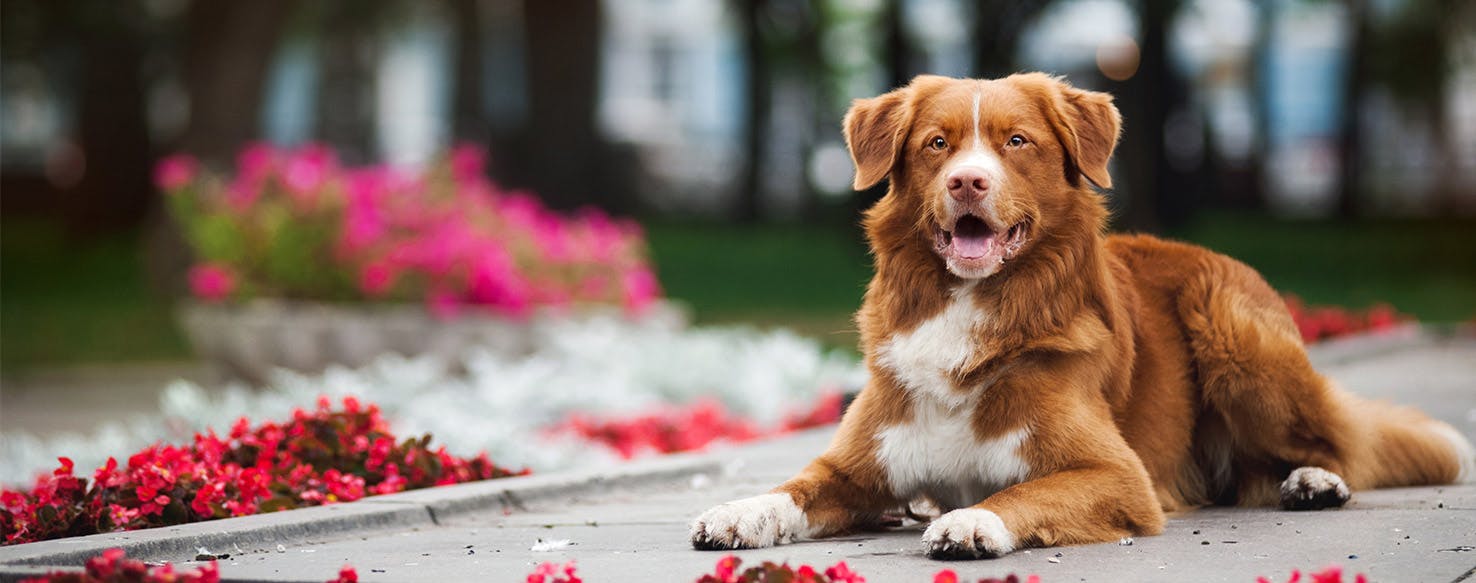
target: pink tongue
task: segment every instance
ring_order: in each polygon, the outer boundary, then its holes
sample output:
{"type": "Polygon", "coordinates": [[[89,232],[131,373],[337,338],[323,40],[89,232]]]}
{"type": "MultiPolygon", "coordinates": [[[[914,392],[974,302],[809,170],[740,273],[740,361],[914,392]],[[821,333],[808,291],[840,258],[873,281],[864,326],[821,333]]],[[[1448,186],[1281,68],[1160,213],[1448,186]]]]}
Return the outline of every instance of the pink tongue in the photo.
{"type": "Polygon", "coordinates": [[[967,259],[975,259],[983,257],[991,250],[995,242],[994,232],[980,219],[971,215],[967,215],[958,220],[952,234],[952,245],[956,253],[960,256],[967,259]]]}
{"type": "Polygon", "coordinates": [[[967,235],[955,234],[952,241],[953,246],[958,255],[964,258],[973,259],[985,256],[993,245],[993,237],[981,234],[971,234],[967,235]]]}

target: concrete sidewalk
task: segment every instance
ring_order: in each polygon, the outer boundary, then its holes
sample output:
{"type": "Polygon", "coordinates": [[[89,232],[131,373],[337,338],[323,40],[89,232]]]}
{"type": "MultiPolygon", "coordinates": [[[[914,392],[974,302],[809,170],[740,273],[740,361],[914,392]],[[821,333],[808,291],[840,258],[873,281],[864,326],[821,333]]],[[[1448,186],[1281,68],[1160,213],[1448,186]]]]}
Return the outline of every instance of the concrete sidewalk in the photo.
{"type": "MultiPolygon", "coordinates": [[[[356,503],[137,532],[112,534],[0,548],[0,579],[44,572],[47,566],[71,566],[109,546],[124,546],[131,556],[188,567],[199,546],[231,556],[219,563],[228,581],[325,581],[344,564],[354,565],[363,581],[521,581],[537,562],[577,560],[581,575],[588,581],[690,581],[710,570],[723,553],[692,551],[687,542],[687,524],[697,514],[716,503],[761,493],[791,475],[823,448],[833,429],[825,429],[696,456],[669,456],[607,470],[492,481],[378,497],[356,503]],[[542,553],[530,550],[536,543],[568,539],[570,545],[542,553]]],[[[825,566],[843,560],[873,583],[928,581],[937,570],[950,567],[967,580],[1012,573],[1040,575],[1045,583],[1072,581],[1254,581],[1259,574],[1284,582],[1292,569],[1313,570],[1332,564],[1369,575],[1372,581],[1451,582],[1476,580],[1476,485],[1359,492],[1344,510],[1292,513],[1263,509],[1212,508],[1172,518],[1164,535],[1136,539],[1131,545],[1109,544],[1032,550],[989,561],[937,563],[922,556],[919,526],[737,553],[747,566],[769,560],[825,566]]],[[[1321,368],[1354,392],[1418,406],[1471,436],[1476,435],[1476,339],[1440,337],[1411,332],[1400,338],[1367,339],[1318,347],[1313,356],[1321,368]]]]}

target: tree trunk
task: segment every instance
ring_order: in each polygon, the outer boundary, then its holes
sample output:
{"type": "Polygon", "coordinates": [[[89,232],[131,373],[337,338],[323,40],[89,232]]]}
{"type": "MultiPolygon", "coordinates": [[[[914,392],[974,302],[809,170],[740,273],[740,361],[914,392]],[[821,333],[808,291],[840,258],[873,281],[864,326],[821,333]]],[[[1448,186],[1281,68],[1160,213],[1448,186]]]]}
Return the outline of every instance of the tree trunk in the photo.
{"type": "Polygon", "coordinates": [[[767,6],[767,0],[740,0],[740,4],[748,70],[746,93],[748,112],[745,152],[746,164],[737,199],[736,217],[739,221],[751,223],[762,219],[764,194],[763,174],[765,167],[764,161],[769,140],[769,127],[772,121],[770,100],[773,86],[768,48],[763,33],[763,13],[767,6]]]}
{"type": "Polygon", "coordinates": [[[1347,69],[1343,92],[1344,100],[1340,125],[1339,147],[1340,181],[1336,203],[1336,214],[1344,219],[1357,216],[1360,207],[1363,180],[1361,174],[1362,134],[1361,112],[1363,107],[1363,98],[1367,84],[1368,54],[1371,44],[1371,33],[1366,2],[1362,0],[1348,0],[1346,4],[1351,34],[1349,45],[1347,69]]]}
{"type": "Polygon", "coordinates": [[[886,0],[883,17],[886,28],[886,63],[891,81],[891,89],[907,85],[915,74],[913,61],[914,57],[908,42],[903,13],[905,0],[886,0]]]}
{"type": "Polygon", "coordinates": [[[334,147],[340,156],[348,163],[369,163],[379,158],[376,142],[378,93],[377,89],[378,67],[384,44],[378,36],[376,15],[363,11],[375,9],[346,0],[325,3],[327,12],[319,27],[319,84],[316,99],[316,137],[334,147]]]}
{"type": "Polygon", "coordinates": [[[484,144],[490,139],[490,132],[484,115],[481,23],[477,0],[448,0],[453,31],[453,122],[452,133],[455,139],[484,144]]]}
{"type": "Polygon", "coordinates": [[[70,230],[76,233],[91,233],[103,229],[136,226],[145,215],[153,195],[150,177],[152,147],[146,121],[145,92],[141,68],[145,49],[144,40],[133,16],[143,9],[136,0],[121,0],[115,3],[95,3],[89,8],[110,13],[102,21],[110,24],[90,27],[80,35],[83,55],[79,91],[79,140],[84,162],[82,178],[75,188],[64,195],[66,219],[70,230]]]}
{"type": "Polygon", "coordinates": [[[215,0],[196,0],[191,3],[186,16],[187,37],[185,42],[184,79],[190,98],[190,119],[178,148],[210,162],[223,163],[231,159],[242,144],[259,136],[260,113],[268,70],[289,16],[297,4],[297,0],[254,0],[250,2],[223,2],[215,0]]]}
{"type": "Polygon", "coordinates": [[[1007,76],[1018,71],[1015,60],[1019,37],[1033,20],[1051,3],[1047,0],[1021,2],[1012,0],[980,0],[974,4],[973,25],[974,53],[973,76],[980,78],[995,78],[1007,76]]]}
{"type": "Polygon", "coordinates": [[[1187,96],[1183,82],[1175,76],[1168,62],[1166,48],[1166,32],[1179,4],[1174,0],[1144,0],[1138,4],[1140,60],[1138,71],[1116,91],[1124,118],[1125,135],[1119,149],[1127,180],[1117,191],[1130,195],[1126,202],[1115,196],[1116,213],[1124,218],[1118,225],[1132,230],[1159,231],[1180,225],[1189,218],[1193,200],[1198,196],[1169,163],[1164,134],[1169,115],[1183,106],[1187,96]]]}
{"type": "Polygon", "coordinates": [[[526,69],[529,100],[529,120],[519,147],[509,153],[519,162],[515,168],[507,168],[513,182],[534,189],[548,204],[563,209],[594,202],[611,209],[624,210],[632,207],[625,177],[632,169],[618,166],[597,124],[602,19],[600,2],[585,0],[526,0],[523,9],[526,37],[526,69]]]}

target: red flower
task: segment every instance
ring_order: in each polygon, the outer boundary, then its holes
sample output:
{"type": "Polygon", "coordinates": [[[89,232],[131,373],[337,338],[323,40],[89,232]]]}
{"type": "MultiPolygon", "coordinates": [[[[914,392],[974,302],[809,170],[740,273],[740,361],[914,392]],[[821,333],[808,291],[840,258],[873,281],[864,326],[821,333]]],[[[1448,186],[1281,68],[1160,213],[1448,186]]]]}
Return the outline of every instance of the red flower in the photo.
{"type": "Polygon", "coordinates": [[[574,562],[570,561],[561,566],[551,562],[545,562],[538,565],[526,578],[526,583],[582,583],[582,579],[577,576],[577,570],[574,562]]]}
{"type": "Polygon", "coordinates": [[[175,573],[172,565],[166,565],[151,567],[140,561],[126,558],[122,549],[107,549],[101,556],[91,558],[85,564],[83,572],[52,572],[41,578],[29,579],[25,581],[79,583],[159,583],[172,582],[185,583],[218,583],[220,579],[218,565],[213,561],[196,569],[181,573],[175,573]]]}
{"type": "Polygon", "coordinates": [[[358,576],[356,571],[353,567],[345,565],[340,570],[337,578],[327,583],[358,583],[358,576]]]}
{"type": "Polygon", "coordinates": [[[842,561],[826,569],[825,574],[835,583],[865,583],[865,578],[853,571],[842,561]]]}

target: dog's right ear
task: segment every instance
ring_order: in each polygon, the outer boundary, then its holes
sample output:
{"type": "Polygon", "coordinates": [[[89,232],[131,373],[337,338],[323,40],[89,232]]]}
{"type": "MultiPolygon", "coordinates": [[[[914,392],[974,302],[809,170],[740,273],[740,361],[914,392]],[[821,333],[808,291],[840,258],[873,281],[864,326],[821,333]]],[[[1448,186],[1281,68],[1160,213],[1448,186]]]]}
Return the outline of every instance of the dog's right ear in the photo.
{"type": "Polygon", "coordinates": [[[894,167],[909,125],[911,87],[904,87],[874,98],[854,100],[844,119],[843,133],[856,170],[853,183],[853,189],[864,190],[873,186],[889,175],[894,167]]]}

